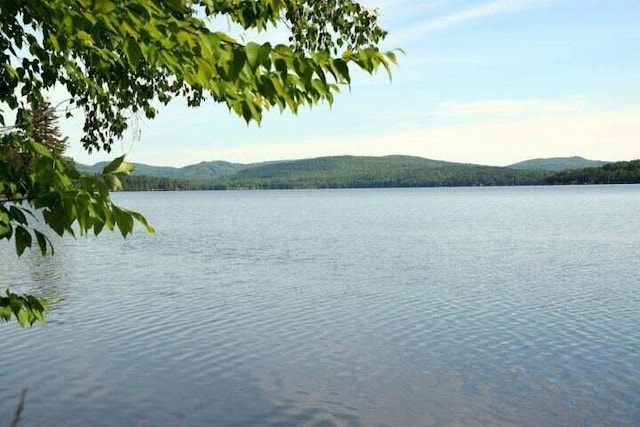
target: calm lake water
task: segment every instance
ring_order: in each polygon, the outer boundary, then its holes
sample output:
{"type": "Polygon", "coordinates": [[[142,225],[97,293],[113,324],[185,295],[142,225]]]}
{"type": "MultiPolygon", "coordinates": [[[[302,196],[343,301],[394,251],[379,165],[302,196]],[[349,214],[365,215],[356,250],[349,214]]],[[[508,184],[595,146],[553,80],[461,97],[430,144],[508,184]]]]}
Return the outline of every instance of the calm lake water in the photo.
{"type": "Polygon", "coordinates": [[[120,205],[144,212],[158,230],[155,236],[139,231],[125,241],[115,234],[58,242],[56,255],[45,259],[34,253],[18,261],[7,244],[0,245],[0,284],[13,283],[15,291],[44,293],[55,301],[46,325],[20,330],[16,324],[0,324],[0,426],[8,425],[23,387],[28,387],[23,426],[640,426],[640,186],[571,187],[132,193],[114,195],[120,205]]]}

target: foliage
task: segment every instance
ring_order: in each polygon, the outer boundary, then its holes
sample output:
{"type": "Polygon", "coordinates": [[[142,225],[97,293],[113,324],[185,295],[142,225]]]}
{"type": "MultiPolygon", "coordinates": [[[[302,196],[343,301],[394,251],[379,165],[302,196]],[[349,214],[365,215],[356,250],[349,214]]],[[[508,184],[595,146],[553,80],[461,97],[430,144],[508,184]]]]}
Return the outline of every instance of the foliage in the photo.
{"type": "MultiPolygon", "coordinates": [[[[47,147],[17,133],[10,133],[0,137],[0,240],[14,240],[17,254],[21,256],[28,247],[37,246],[43,255],[55,252],[47,231],[51,230],[60,236],[67,234],[76,235],[76,230],[82,235],[89,233],[99,234],[104,228],[111,230],[118,229],[124,238],[132,232],[136,220],[152,233],[153,229],[141,214],[113,205],[108,191],[122,189],[121,178],[130,173],[132,168],[119,157],[104,168],[101,174],[94,176],[83,176],[71,165],[50,151],[47,147]]],[[[10,320],[12,312],[20,325],[43,320],[42,313],[48,306],[45,300],[28,295],[19,296],[7,291],[7,297],[0,298],[0,318],[6,321],[10,320]]]]}
{"type": "MultiPolygon", "coordinates": [[[[43,104],[43,91],[61,84],[71,95],[71,102],[84,110],[85,116],[83,143],[88,150],[102,148],[108,151],[113,143],[127,128],[128,113],[142,112],[149,119],[156,115],[155,101],[166,103],[175,96],[184,96],[191,106],[199,106],[207,95],[247,120],[260,121],[264,110],[275,106],[296,112],[302,104],[312,105],[323,100],[332,102],[339,85],[350,83],[349,63],[371,72],[382,66],[388,68],[395,60],[394,52],[382,53],[376,47],[386,34],[376,23],[376,15],[351,0],[192,0],[151,1],[147,0],[45,0],[37,1],[5,0],[0,7],[0,45],[2,52],[0,74],[0,102],[19,112],[29,103],[33,107],[43,104]],[[224,16],[248,30],[260,31],[283,20],[291,30],[290,45],[249,42],[243,45],[225,33],[209,29],[204,14],[211,18],[224,16]]],[[[0,124],[5,120],[0,113],[0,124]]]]}
{"type": "Polygon", "coordinates": [[[33,110],[24,112],[19,118],[17,122],[17,128],[27,133],[31,133],[34,140],[46,146],[55,157],[61,158],[67,147],[69,138],[63,137],[58,125],[58,118],[54,108],[48,101],[43,104],[38,106],[33,110]]]}
{"type": "MultiPolygon", "coordinates": [[[[104,229],[118,229],[126,237],[136,221],[152,232],[143,216],[112,204],[108,192],[122,188],[121,178],[133,169],[120,158],[107,165],[98,176],[84,176],[61,157],[64,146],[60,133],[49,132],[57,127],[46,97],[48,91],[60,87],[68,92],[70,106],[84,113],[82,144],[88,150],[110,150],[114,141],[122,137],[133,114],[153,119],[159,106],[179,96],[196,108],[208,97],[223,104],[246,121],[260,122],[264,111],[271,108],[287,109],[295,113],[303,105],[311,106],[323,101],[331,103],[340,87],[351,83],[351,66],[372,73],[381,67],[389,71],[396,58],[394,52],[381,52],[378,47],[387,33],[377,25],[377,14],[352,0],[3,0],[0,4],[0,127],[0,171],[0,239],[14,239],[18,255],[36,242],[42,253],[53,252],[47,233],[48,228],[59,235],[91,232],[98,234],[104,229]],[[290,31],[289,44],[241,42],[227,34],[211,28],[214,18],[224,18],[248,31],[264,31],[281,23],[290,31]],[[5,120],[15,115],[16,125],[7,127],[5,120]]],[[[38,307],[30,296],[0,301],[0,309],[17,306],[17,301],[23,301],[20,309],[31,310],[38,321],[38,307]]]]}
{"type": "Polygon", "coordinates": [[[75,235],[74,224],[82,235],[92,232],[98,235],[105,227],[113,231],[117,226],[124,238],[132,232],[134,220],[140,222],[148,231],[153,232],[152,228],[140,214],[117,207],[111,202],[109,191],[123,189],[120,178],[130,173],[132,169],[130,165],[124,162],[124,156],[119,157],[105,167],[99,176],[84,176],[63,160],[55,157],[44,145],[31,141],[24,145],[21,135],[9,134],[0,138],[0,239],[14,239],[18,255],[22,255],[25,249],[36,242],[43,255],[53,248],[47,235],[36,228],[44,225],[60,236],[67,234],[75,235]],[[21,147],[17,155],[30,161],[18,162],[12,159],[21,147]],[[36,215],[36,209],[42,216],[36,215]]]}
{"type": "Polygon", "coordinates": [[[640,160],[635,160],[631,161],[627,161],[610,163],[600,167],[594,167],[579,169],[566,170],[555,174],[548,178],[548,183],[553,184],[633,184],[640,183],[640,160]]]}
{"type": "Polygon", "coordinates": [[[48,304],[46,300],[33,296],[20,296],[7,290],[5,296],[0,296],[0,320],[10,321],[13,315],[20,326],[31,325],[36,322],[44,322],[44,311],[48,309],[48,304]]]}

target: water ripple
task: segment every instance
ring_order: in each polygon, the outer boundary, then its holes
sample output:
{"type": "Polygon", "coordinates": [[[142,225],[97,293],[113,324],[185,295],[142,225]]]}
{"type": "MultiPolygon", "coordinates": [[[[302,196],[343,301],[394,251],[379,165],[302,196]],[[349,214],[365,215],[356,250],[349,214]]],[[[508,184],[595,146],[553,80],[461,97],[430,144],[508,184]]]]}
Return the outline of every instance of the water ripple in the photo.
{"type": "Polygon", "coordinates": [[[26,290],[41,291],[58,298],[47,325],[24,331],[0,324],[5,362],[0,367],[0,424],[13,412],[21,387],[29,386],[25,425],[236,426],[634,426],[640,424],[640,297],[636,291],[640,249],[635,213],[640,204],[636,188],[613,188],[592,198],[588,190],[474,189],[445,191],[212,193],[120,195],[125,205],[146,212],[160,231],[155,237],[138,234],[124,242],[115,236],[61,243],[60,258],[23,263],[7,256],[6,279],[26,290]],[[174,218],[183,218],[200,229],[188,233],[174,218]]]}

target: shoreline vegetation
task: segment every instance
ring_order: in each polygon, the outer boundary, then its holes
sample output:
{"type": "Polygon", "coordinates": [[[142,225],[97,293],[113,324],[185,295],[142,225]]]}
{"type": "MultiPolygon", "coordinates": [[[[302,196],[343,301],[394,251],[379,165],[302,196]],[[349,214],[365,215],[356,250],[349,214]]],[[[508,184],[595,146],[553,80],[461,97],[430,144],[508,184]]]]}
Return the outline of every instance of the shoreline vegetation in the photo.
{"type": "MultiPolygon", "coordinates": [[[[243,164],[220,161],[203,162],[181,168],[161,167],[137,164],[135,173],[122,179],[124,191],[164,191],[270,189],[309,189],[425,187],[501,186],[547,185],[616,184],[640,183],[640,160],[627,161],[610,163],[576,157],[529,160],[504,167],[487,166],[439,161],[417,157],[396,155],[380,157],[348,156],[323,157],[310,159],[243,164]]],[[[91,166],[78,164],[77,168],[84,173],[91,174],[104,167],[102,163],[91,166]]]]}

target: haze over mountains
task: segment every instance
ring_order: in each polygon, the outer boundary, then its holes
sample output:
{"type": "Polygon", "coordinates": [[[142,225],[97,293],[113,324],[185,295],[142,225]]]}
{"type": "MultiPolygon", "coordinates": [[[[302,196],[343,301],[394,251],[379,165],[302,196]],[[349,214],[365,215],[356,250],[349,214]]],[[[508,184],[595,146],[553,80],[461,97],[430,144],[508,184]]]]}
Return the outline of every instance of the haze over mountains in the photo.
{"type": "MultiPolygon", "coordinates": [[[[350,156],[337,156],[243,164],[220,161],[209,161],[179,168],[136,164],[135,173],[124,180],[124,190],[180,190],[334,188],[405,187],[474,186],[528,185],[546,185],[552,176],[560,171],[603,166],[606,162],[575,157],[528,160],[504,167],[448,162],[412,156],[392,155],[380,157],[350,156]]],[[[76,165],[84,173],[98,173],[105,166],[104,162],[92,166],[76,165]]]]}
{"type": "MultiPolygon", "coordinates": [[[[503,167],[489,166],[433,160],[412,156],[394,155],[378,157],[356,156],[336,156],[308,159],[275,161],[243,164],[223,161],[205,161],[195,164],[182,167],[156,166],[138,163],[134,163],[136,168],[132,175],[181,179],[208,179],[234,175],[240,173],[244,176],[272,176],[285,174],[293,171],[298,172],[313,172],[324,171],[347,166],[352,170],[365,170],[377,167],[386,169],[391,168],[413,168],[418,167],[438,169],[451,168],[458,170],[469,168],[488,168],[492,170],[507,169],[527,171],[559,171],[569,169],[579,169],[587,167],[599,167],[609,162],[585,159],[579,156],[555,158],[542,158],[527,160],[503,167]]],[[[107,162],[100,162],[93,165],[76,164],[79,171],[86,173],[99,173],[107,162]]]]}
{"type": "Polygon", "coordinates": [[[590,160],[577,156],[572,157],[552,158],[540,158],[523,161],[507,166],[507,167],[520,170],[536,170],[559,171],[570,169],[582,169],[588,167],[600,167],[610,162],[595,160],[590,160]]]}

